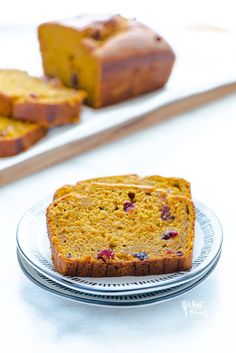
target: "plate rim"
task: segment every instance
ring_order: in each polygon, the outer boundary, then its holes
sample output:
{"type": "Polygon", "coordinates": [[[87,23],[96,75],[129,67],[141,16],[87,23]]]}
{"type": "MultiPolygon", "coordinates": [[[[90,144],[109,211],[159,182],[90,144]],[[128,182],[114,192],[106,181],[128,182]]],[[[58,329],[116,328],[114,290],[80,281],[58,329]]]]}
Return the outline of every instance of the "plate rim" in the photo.
{"type": "Polygon", "coordinates": [[[163,290],[179,286],[179,285],[183,285],[193,280],[201,277],[202,273],[207,272],[207,269],[211,268],[212,264],[216,261],[217,258],[220,258],[222,249],[220,248],[213,260],[200,272],[197,275],[181,281],[172,283],[172,285],[169,284],[161,286],[154,286],[142,288],[138,288],[130,290],[120,291],[100,291],[92,289],[86,289],[73,285],[73,283],[69,282],[62,278],[53,277],[36,266],[28,259],[24,255],[18,247],[17,250],[23,258],[28,264],[30,266],[36,271],[43,275],[49,279],[61,285],[70,289],[92,294],[109,295],[115,296],[124,295],[132,295],[144,293],[148,293],[159,290],[163,290]]]}
{"type": "MultiPolygon", "coordinates": [[[[177,292],[165,295],[160,298],[155,298],[133,302],[125,303],[127,304],[116,302],[104,302],[101,300],[91,300],[83,298],[73,297],[74,296],[69,294],[63,293],[63,294],[46,286],[38,281],[27,271],[22,263],[21,264],[18,258],[18,262],[23,273],[29,280],[40,288],[48,292],[61,298],[73,301],[82,304],[90,305],[94,306],[114,308],[138,308],[151,305],[158,304],[169,301],[175,299],[192,290],[207,279],[209,276],[216,268],[220,258],[220,254],[218,258],[215,262],[211,268],[198,280],[193,282],[190,286],[184,288],[177,292]]],[[[36,271],[38,270],[33,269],[36,271]]]]}

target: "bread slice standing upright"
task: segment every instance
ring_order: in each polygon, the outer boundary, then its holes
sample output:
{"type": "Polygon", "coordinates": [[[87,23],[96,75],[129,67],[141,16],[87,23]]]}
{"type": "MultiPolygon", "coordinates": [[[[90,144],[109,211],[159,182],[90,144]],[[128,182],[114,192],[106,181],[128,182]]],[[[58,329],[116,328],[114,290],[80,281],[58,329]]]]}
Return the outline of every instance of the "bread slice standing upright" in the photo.
{"type": "Polygon", "coordinates": [[[135,174],[130,174],[128,175],[109,176],[90,179],[77,182],[77,184],[73,185],[68,184],[63,186],[56,190],[54,195],[54,199],[61,197],[69,193],[82,193],[87,184],[92,182],[109,183],[129,184],[138,185],[147,185],[152,186],[159,189],[162,189],[168,193],[174,195],[180,195],[185,196],[191,199],[191,191],[189,182],[182,178],[170,177],[166,177],[155,175],[143,177],[143,178],[135,174]]]}
{"type": "Polygon", "coordinates": [[[70,193],[54,201],[47,209],[47,220],[48,232],[51,245],[52,257],[56,270],[65,275],[76,276],[89,276],[93,277],[139,275],[149,275],[173,272],[191,268],[194,237],[194,223],[195,217],[194,206],[191,200],[182,196],[170,196],[166,192],[147,186],[124,185],[118,184],[90,183],[85,187],[83,195],[70,193]]]}

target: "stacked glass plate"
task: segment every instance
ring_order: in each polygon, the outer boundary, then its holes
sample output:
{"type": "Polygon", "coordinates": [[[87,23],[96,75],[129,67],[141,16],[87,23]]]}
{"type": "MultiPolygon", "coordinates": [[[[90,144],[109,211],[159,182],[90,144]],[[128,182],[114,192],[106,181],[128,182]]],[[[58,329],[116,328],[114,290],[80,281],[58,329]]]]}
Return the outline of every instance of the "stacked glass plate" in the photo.
{"type": "Polygon", "coordinates": [[[30,208],[24,215],[19,224],[17,232],[17,255],[20,266],[26,276],[34,283],[40,287],[52,293],[62,297],[82,303],[104,306],[117,307],[132,307],[146,305],[166,301],[177,297],[189,291],[206,279],[216,266],[220,258],[223,236],[221,226],[217,218],[211,210],[199,202],[195,200],[196,212],[195,240],[193,258],[193,267],[189,270],[169,274],[150,276],[95,278],[75,277],[63,276],[54,269],[51,259],[51,253],[47,233],[45,212],[47,207],[51,201],[52,197],[47,197],[30,208]]]}

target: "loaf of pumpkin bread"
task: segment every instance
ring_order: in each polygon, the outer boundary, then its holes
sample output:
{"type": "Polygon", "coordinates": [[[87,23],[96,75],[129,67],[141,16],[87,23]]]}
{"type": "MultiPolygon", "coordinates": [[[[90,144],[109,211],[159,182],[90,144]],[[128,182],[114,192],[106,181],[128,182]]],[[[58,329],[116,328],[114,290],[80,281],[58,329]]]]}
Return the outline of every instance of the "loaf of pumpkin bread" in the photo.
{"type": "Polygon", "coordinates": [[[146,26],[133,19],[131,20],[118,15],[88,15],[84,14],[73,18],[41,24],[38,29],[38,33],[45,75],[60,78],[64,84],[70,87],[84,89],[87,93],[87,103],[93,107],[98,108],[118,102],[155,90],[164,86],[170,75],[175,58],[174,52],[165,39],[146,26]]]}
{"type": "Polygon", "coordinates": [[[47,209],[47,223],[53,262],[57,271],[65,275],[80,276],[103,277],[107,276],[148,275],[167,273],[183,270],[191,269],[194,237],[194,225],[195,215],[193,202],[186,197],[170,195],[162,190],[158,190],[150,186],[96,183],[88,183],[82,195],[70,193],[54,201],[47,209]]]}

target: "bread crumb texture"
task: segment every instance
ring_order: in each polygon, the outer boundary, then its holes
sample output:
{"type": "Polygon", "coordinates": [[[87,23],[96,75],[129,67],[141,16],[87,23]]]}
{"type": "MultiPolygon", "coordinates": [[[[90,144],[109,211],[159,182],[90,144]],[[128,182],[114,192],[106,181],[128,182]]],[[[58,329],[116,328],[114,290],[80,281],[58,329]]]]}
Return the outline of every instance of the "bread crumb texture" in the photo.
{"type": "Polygon", "coordinates": [[[54,265],[59,272],[70,275],[103,276],[137,275],[173,272],[182,269],[190,268],[191,264],[194,236],[194,221],[195,217],[194,206],[191,200],[183,196],[169,194],[163,190],[147,185],[110,184],[95,182],[88,182],[83,187],[83,194],[69,193],[53,202],[47,209],[47,221],[54,265]]]}
{"type": "Polygon", "coordinates": [[[191,191],[189,182],[182,178],[168,177],[164,177],[155,175],[149,176],[143,178],[135,174],[131,174],[127,175],[123,175],[102,177],[96,178],[80,181],[75,185],[70,185],[68,184],[61,187],[57,190],[54,195],[54,199],[61,197],[71,192],[76,193],[83,193],[84,189],[88,183],[94,182],[107,183],[129,184],[140,185],[147,185],[152,186],[156,188],[162,189],[168,193],[174,195],[181,195],[186,197],[191,198],[191,191]]]}

